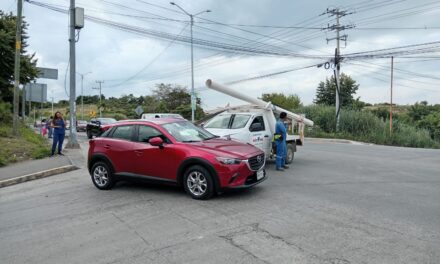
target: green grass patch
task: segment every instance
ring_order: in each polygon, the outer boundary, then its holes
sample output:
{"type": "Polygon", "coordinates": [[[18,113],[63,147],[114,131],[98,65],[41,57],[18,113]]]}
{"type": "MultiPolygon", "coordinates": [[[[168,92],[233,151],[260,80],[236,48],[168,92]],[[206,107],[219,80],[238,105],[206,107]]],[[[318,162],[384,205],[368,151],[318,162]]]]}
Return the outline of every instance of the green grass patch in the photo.
{"type": "Polygon", "coordinates": [[[39,159],[50,156],[50,147],[46,139],[42,138],[39,134],[37,134],[31,129],[22,125],[19,129],[20,136],[16,137],[12,136],[12,130],[10,126],[2,125],[0,127],[0,145],[2,146],[0,149],[0,167],[5,166],[12,163],[32,159],[39,159]]]}

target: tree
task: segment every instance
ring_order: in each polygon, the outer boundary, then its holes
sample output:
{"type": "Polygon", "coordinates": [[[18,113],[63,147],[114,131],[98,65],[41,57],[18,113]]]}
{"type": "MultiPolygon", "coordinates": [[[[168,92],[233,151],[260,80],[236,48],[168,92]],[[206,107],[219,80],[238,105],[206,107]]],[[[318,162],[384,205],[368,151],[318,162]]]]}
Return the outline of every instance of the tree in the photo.
{"type": "Polygon", "coordinates": [[[429,106],[427,101],[423,101],[419,103],[417,102],[409,108],[408,114],[412,120],[417,122],[418,121],[422,120],[425,116],[429,115],[431,112],[435,110],[434,107],[430,106],[429,106]]]}
{"type": "Polygon", "coordinates": [[[287,110],[291,110],[296,109],[302,106],[302,104],[300,98],[295,94],[285,95],[281,93],[269,93],[265,94],[262,94],[261,100],[268,102],[272,102],[272,104],[278,106],[287,110]]]}
{"type": "Polygon", "coordinates": [[[182,105],[191,105],[191,96],[186,88],[178,85],[165,84],[161,83],[156,85],[156,89],[153,92],[154,96],[158,101],[162,101],[165,105],[168,110],[173,111],[178,107],[182,105]]]}
{"type": "MultiPolygon", "coordinates": [[[[326,78],[325,82],[320,82],[317,88],[316,95],[316,99],[315,97],[314,103],[318,104],[329,105],[335,105],[336,97],[336,88],[335,77],[331,75],[330,79],[326,78]]],[[[351,107],[356,101],[353,96],[359,88],[359,84],[349,76],[343,73],[342,73],[340,77],[340,81],[341,89],[339,96],[340,96],[340,103],[341,107],[351,107]]],[[[359,98],[357,100],[359,103],[359,98]]]]}
{"type": "MultiPolygon", "coordinates": [[[[181,86],[177,85],[165,84],[161,83],[156,85],[156,89],[153,92],[153,96],[159,104],[156,109],[156,112],[168,112],[181,114],[184,118],[191,119],[191,96],[186,87],[181,86]]],[[[203,109],[201,107],[201,102],[200,98],[196,98],[196,104],[195,119],[201,119],[204,115],[203,109]]]]}
{"type": "MultiPolygon", "coordinates": [[[[13,98],[14,65],[15,59],[15,45],[16,23],[16,17],[11,14],[7,14],[0,10],[0,101],[12,102],[13,98]]],[[[22,28],[22,40],[20,64],[20,83],[23,84],[27,83],[34,79],[37,75],[36,63],[38,61],[34,58],[35,54],[29,55],[26,54],[26,47],[28,46],[26,41],[28,38],[26,31],[28,25],[23,19],[22,28]]]]}

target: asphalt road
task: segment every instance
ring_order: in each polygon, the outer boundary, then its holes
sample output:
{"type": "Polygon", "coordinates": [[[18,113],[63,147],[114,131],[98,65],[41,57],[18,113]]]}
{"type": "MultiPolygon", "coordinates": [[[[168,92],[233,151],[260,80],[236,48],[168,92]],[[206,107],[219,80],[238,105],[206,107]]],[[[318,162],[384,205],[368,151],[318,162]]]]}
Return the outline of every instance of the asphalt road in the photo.
{"type": "Polygon", "coordinates": [[[0,263],[296,263],[440,263],[440,151],[389,147],[329,143],[317,141],[307,143],[296,155],[293,167],[283,173],[275,172],[273,163],[268,165],[269,179],[253,189],[240,192],[226,193],[208,201],[195,201],[178,188],[132,183],[119,183],[112,191],[99,191],[92,184],[85,169],[0,189],[0,263]]]}

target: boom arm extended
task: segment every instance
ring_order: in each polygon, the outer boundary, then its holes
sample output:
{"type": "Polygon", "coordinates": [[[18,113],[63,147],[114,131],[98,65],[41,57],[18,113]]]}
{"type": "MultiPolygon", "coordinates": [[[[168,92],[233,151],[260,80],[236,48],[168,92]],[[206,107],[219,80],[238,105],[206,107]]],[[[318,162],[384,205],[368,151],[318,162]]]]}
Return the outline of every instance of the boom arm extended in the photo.
{"type": "Polygon", "coordinates": [[[294,113],[277,106],[273,106],[271,102],[266,102],[262,100],[248,96],[248,95],[244,94],[225,86],[214,82],[210,78],[206,82],[206,86],[211,89],[215,90],[222,93],[227,94],[235,98],[240,99],[249,103],[256,105],[265,109],[280,113],[281,112],[286,112],[288,117],[297,122],[302,123],[309,126],[313,126],[314,125],[313,121],[294,113]]]}

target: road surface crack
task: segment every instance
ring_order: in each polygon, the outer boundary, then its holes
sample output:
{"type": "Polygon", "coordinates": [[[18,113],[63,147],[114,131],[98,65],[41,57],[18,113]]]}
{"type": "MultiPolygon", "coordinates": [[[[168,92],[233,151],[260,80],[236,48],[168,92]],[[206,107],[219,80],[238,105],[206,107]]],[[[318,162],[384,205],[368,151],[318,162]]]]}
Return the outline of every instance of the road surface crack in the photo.
{"type": "Polygon", "coordinates": [[[114,213],[112,211],[111,213],[115,218],[129,229],[138,237],[143,241],[145,245],[150,246],[150,244],[143,236],[138,233],[136,229],[132,227],[121,218],[114,213]]]}

